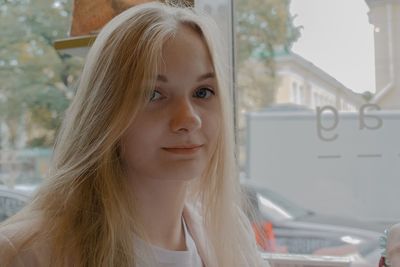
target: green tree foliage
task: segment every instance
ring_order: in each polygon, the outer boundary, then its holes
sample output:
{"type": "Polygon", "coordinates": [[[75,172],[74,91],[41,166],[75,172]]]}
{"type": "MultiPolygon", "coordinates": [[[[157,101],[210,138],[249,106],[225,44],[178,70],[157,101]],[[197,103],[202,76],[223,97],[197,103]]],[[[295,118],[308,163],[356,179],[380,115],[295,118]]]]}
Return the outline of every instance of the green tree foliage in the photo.
{"type": "Polygon", "coordinates": [[[82,59],[59,55],[53,47],[54,40],[67,37],[70,24],[71,10],[72,4],[71,0],[0,0],[0,23],[1,27],[0,38],[0,121],[5,122],[11,132],[11,147],[13,147],[20,128],[21,117],[25,118],[26,124],[25,128],[29,144],[37,146],[52,146],[55,133],[60,124],[64,111],[73,95],[73,90],[71,86],[76,80],[82,65],[82,59]]]}
{"type": "Polygon", "coordinates": [[[289,53],[293,43],[300,37],[300,27],[295,27],[293,21],[295,17],[290,14],[289,10],[290,0],[235,0],[236,12],[236,43],[238,78],[238,83],[241,96],[241,106],[246,110],[260,108],[264,107],[274,102],[274,97],[276,84],[279,82],[275,76],[274,57],[289,53]]]}
{"type": "Polygon", "coordinates": [[[292,16],[289,11],[290,0],[236,0],[236,27],[238,50],[238,59],[239,63],[244,62],[250,56],[257,56],[269,59],[273,57],[276,53],[289,52],[293,44],[300,36],[300,27],[295,27],[293,23],[295,16],[292,16]]]}
{"type": "Polygon", "coordinates": [[[243,113],[263,108],[275,102],[276,89],[280,81],[275,74],[275,58],[289,53],[293,43],[300,37],[300,27],[295,27],[293,21],[295,17],[289,13],[290,0],[235,0],[236,52],[236,65],[237,79],[238,101],[238,117],[237,138],[240,158],[239,159],[240,168],[244,169],[246,162],[245,156],[246,138],[246,132],[245,117],[243,113]]]}

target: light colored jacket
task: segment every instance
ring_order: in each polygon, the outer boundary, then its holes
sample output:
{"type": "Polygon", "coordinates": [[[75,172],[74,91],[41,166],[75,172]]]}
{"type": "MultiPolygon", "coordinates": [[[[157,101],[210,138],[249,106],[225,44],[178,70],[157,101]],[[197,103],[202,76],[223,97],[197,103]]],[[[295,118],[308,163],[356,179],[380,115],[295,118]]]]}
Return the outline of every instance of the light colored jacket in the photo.
{"type": "Polygon", "coordinates": [[[387,245],[387,258],[392,265],[390,266],[396,267],[400,267],[400,223],[391,227],[388,234],[387,245]]]}
{"type": "MultiPolygon", "coordinates": [[[[197,209],[190,204],[185,204],[183,211],[183,215],[189,231],[196,245],[198,252],[204,263],[205,267],[212,267],[217,266],[216,256],[211,245],[206,238],[205,230],[202,223],[202,218],[197,209]]],[[[12,262],[11,266],[6,267],[45,267],[49,266],[49,250],[43,242],[40,244],[34,244],[27,249],[19,252],[12,262]]],[[[11,241],[14,235],[23,235],[35,227],[37,222],[35,222],[31,221],[23,221],[4,227],[0,229],[0,266],[5,266],[1,264],[2,260],[6,259],[8,255],[15,254],[16,249],[11,241]]],[[[249,234],[251,234],[251,226],[249,223],[249,234]]],[[[268,266],[268,263],[264,263],[266,267],[268,266]]]]}

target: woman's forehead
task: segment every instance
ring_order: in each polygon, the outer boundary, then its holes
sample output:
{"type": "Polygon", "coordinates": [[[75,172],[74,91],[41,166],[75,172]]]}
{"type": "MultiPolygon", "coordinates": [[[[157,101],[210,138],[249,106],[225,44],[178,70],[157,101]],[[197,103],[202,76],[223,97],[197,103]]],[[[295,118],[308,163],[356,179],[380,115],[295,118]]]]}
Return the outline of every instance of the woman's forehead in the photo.
{"type": "Polygon", "coordinates": [[[181,25],[177,27],[177,28],[175,33],[164,41],[162,48],[162,55],[165,57],[166,54],[176,54],[174,53],[180,54],[185,52],[189,52],[190,54],[197,55],[203,53],[209,54],[209,49],[207,44],[205,40],[202,35],[191,27],[186,25],[181,25]]]}
{"type": "Polygon", "coordinates": [[[194,74],[198,77],[204,75],[215,72],[208,49],[201,39],[194,40],[190,40],[179,38],[164,49],[157,66],[157,75],[166,76],[173,76],[176,72],[186,73],[187,75],[194,74]]]}

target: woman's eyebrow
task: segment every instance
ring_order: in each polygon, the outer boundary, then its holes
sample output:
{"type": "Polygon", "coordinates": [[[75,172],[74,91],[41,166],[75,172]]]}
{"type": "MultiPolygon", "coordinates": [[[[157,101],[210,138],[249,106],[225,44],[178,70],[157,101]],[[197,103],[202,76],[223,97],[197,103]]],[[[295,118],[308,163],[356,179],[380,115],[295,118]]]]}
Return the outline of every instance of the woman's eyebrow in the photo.
{"type": "MultiPolygon", "coordinates": [[[[214,78],[215,76],[214,72],[210,72],[206,73],[198,77],[197,82],[199,82],[206,79],[210,78],[214,78]]],[[[166,82],[168,82],[168,80],[166,76],[164,75],[159,75],[161,74],[157,75],[157,81],[166,82]]]]}
{"type": "Polygon", "coordinates": [[[209,72],[207,73],[202,75],[196,80],[199,82],[206,79],[210,78],[214,78],[215,76],[214,72],[209,72]]]}
{"type": "Polygon", "coordinates": [[[166,82],[168,82],[168,78],[167,80],[166,76],[162,75],[157,75],[157,81],[166,82]]]}

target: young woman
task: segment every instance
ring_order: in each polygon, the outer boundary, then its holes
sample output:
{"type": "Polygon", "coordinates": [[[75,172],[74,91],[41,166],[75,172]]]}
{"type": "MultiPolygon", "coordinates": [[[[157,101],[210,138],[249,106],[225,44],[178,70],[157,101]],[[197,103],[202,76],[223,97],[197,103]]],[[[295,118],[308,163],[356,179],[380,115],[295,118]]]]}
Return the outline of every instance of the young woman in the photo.
{"type": "Polygon", "coordinates": [[[218,31],[212,20],[192,9],[173,7],[158,3],[149,3],[130,8],[114,18],[102,29],[88,54],[75,97],[68,109],[56,141],[49,175],[29,205],[0,226],[0,266],[194,266],[241,266],[267,266],[260,257],[249,221],[242,211],[243,201],[235,165],[231,99],[228,91],[225,72],[226,67],[221,58],[221,47],[217,39],[218,31]]]}

